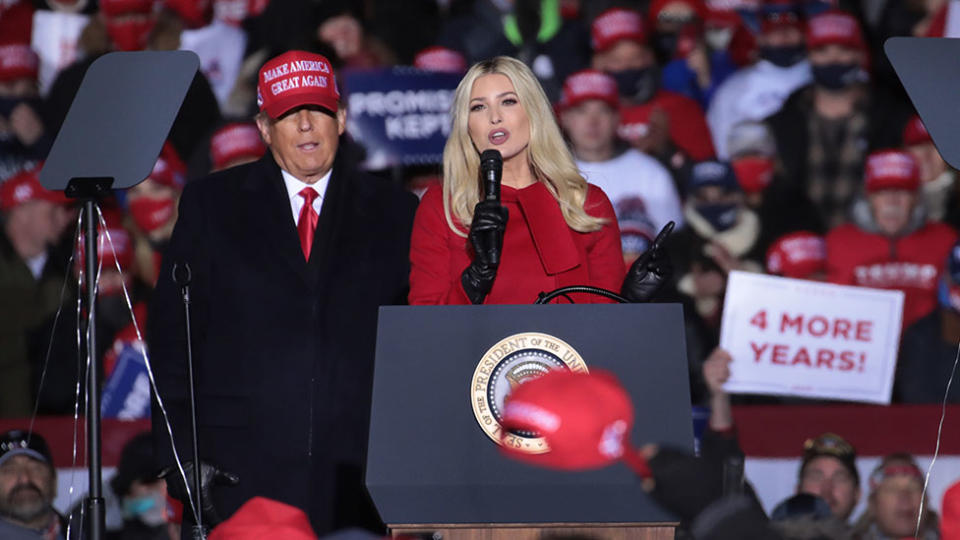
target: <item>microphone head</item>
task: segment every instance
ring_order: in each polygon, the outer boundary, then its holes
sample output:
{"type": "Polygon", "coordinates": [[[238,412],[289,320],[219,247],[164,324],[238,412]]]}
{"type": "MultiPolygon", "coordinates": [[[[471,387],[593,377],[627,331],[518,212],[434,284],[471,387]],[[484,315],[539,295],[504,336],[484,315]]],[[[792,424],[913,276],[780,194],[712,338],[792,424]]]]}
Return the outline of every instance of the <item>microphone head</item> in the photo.
{"type": "Polygon", "coordinates": [[[502,169],[502,155],[497,149],[489,149],[482,152],[480,158],[482,169],[493,168],[498,169],[502,169]]]}

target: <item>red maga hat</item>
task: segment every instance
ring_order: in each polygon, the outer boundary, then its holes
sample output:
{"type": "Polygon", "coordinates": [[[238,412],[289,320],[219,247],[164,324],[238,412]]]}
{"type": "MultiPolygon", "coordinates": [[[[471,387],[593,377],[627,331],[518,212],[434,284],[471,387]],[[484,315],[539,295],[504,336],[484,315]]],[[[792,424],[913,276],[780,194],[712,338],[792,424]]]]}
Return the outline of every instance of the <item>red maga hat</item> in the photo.
{"type": "Polygon", "coordinates": [[[904,146],[909,146],[932,142],[932,138],[926,128],[922,120],[918,115],[914,115],[907,123],[903,131],[902,137],[904,146]]]}
{"type": "Polygon", "coordinates": [[[865,51],[866,47],[858,21],[850,14],[840,11],[831,10],[812,17],[807,24],[806,36],[808,49],[813,49],[822,46],[834,44],[865,51]]]}
{"type": "Polygon", "coordinates": [[[611,8],[598,15],[594,20],[591,26],[592,47],[595,52],[602,52],[608,49],[621,40],[631,40],[645,45],[647,38],[641,15],[637,11],[621,8],[611,8]]]}
{"type": "Polygon", "coordinates": [[[919,169],[915,160],[909,153],[898,150],[882,150],[873,153],[868,156],[865,169],[865,188],[868,193],[883,190],[894,189],[915,191],[920,185],[919,169]]]}
{"type": "Polygon", "coordinates": [[[427,71],[461,74],[467,70],[467,63],[465,57],[459,52],[455,50],[440,46],[433,46],[422,50],[416,54],[413,64],[416,68],[427,71]]]}
{"type": "Polygon", "coordinates": [[[38,200],[46,201],[57,204],[65,204],[69,201],[61,192],[47,190],[40,183],[38,177],[41,166],[39,165],[31,169],[22,171],[0,184],[0,211],[6,211],[28,202],[38,200]]]}
{"type": "Polygon", "coordinates": [[[592,69],[586,69],[574,73],[567,77],[563,85],[561,98],[557,108],[564,110],[576,106],[585,101],[594,99],[602,101],[617,110],[619,106],[619,96],[616,81],[609,75],[601,71],[592,69]]]}
{"type": "Polygon", "coordinates": [[[257,540],[265,538],[275,538],[287,540],[313,540],[317,539],[307,516],[302,510],[284,503],[263,497],[257,496],[244,503],[231,517],[213,529],[209,536],[209,540],[257,540]]]}
{"type": "Polygon", "coordinates": [[[186,167],[173,147],[169,142],[165,142],[160,154],[148,178],[153,181],[180,191],[183,189],[186,179],[186,167]]]}
{"type": "Polygon", "coordinates": [[[634,409],[629,395],[612,374],[606,372],[576,373],[563,369],[558,369],[522,384],[507,397],[503,411],[503,426],[506,431],[519,430],[536,432],[546,440],[550,450],[540,454],[528,454],[504,446],[503,451],[513,457],[536,465],[563,470],[579,470],[599,468],[623,460],[643,476],[650,476],[645,461],[628,441],[634,420],[634,409]]]}
{"type": "Polygon", "coordinates": [[[242,158],[248,158],[259,159],[265,153],[266,148],[255,125],[242,122],[229,124],[216,131],[211,139],[210,155],[215,168],[222,169],[233,161],[242,158]]]}
{"type": "Polygon", "coordinates": [[[766,264],[768,273],[799,279],[807,279],[817,272],[825,271],[826,259],[826,248],[824,238],[811,232],[801,231],[785,235],[776,240],[767,253],[766,264]]]}
{"type": "Polygon", "coordinates": [[[38,56],[27,44],[12,44],[0,46],[0,81],[12,81],[25,78],[30,79],[36,79],[38,74],[39,62],[38,56]]]}
{"type": "Polygon", "coordinates": [[[338,110],[340,94],[337,88],[333,69],[329,61],[323,56],[303,51],[293,50],[271,59],[261,68],[258,75],[257,100],[259,108],[272,118],[276,119],[293,108],[306,105],[317,105],[335,114],[338,110]]]}

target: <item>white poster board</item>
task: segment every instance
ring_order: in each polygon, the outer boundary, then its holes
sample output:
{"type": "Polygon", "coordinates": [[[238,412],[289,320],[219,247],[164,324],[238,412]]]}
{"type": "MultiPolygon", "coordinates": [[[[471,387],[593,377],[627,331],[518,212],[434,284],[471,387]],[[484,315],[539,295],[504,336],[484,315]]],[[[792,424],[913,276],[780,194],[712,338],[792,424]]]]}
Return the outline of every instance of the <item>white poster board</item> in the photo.
{"type": "Polygon", "coordinates": [[[729,392],[823,398],[885,404],[890,402],[900,336],[904,294],[900,292],[829,284],[742,272],[731,272],[728,280],[721,326],[720,346],[732,354],[731,375],[724,388],[729,392]]]}

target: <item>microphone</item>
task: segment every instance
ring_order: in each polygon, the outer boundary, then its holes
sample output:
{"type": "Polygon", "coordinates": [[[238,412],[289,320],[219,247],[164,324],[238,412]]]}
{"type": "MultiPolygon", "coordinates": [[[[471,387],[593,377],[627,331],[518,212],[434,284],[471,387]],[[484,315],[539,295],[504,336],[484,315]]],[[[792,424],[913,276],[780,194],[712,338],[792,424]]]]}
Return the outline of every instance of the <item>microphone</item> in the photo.
{"type": "Polygon", "coordinates": [[[481,172],[483,180],[484,196],[484,200],[500,202],[500,198],[502,175],[502,157],[500,151],[493,149],[482,151],[481,158],[481,172]]]}

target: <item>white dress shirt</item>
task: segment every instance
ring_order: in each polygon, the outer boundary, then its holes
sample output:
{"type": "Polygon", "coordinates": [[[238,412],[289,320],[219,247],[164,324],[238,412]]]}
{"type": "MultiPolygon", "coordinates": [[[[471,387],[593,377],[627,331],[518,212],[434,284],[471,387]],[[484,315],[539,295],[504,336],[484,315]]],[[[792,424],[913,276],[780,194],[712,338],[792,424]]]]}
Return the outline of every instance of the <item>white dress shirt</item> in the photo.
{"type": "Polygon", "coordinates": [[[313,203],[313,207],[319,216],[322,205],[322,203],[332,171],[332,169],[329,171],[314,184],[308,184],[298,179],[286,171],[281,169],[282,176],[285,184],[289,199],[294,223],[296,225],[299,220],[300,213],[304,204],[304,198],[298,194],[305,188],[310,188],[315,190],[318,194],[313,203]]]}

